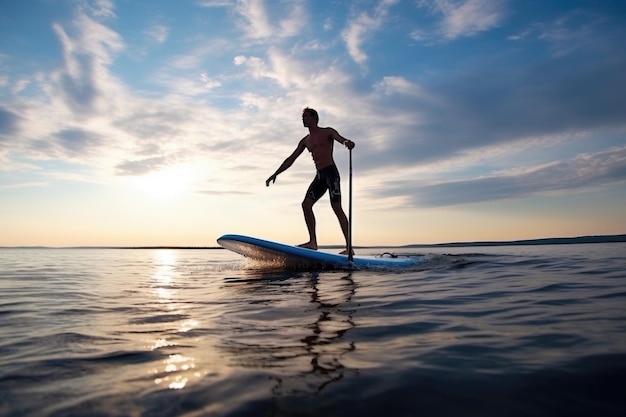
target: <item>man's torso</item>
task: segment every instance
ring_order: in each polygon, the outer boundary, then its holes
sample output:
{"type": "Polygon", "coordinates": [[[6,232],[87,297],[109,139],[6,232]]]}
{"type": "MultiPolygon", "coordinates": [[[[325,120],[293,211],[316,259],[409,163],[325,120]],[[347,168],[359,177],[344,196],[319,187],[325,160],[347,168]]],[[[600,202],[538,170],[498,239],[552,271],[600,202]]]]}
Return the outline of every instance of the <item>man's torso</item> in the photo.
{"type": "Polygon", "coordinates": [[[318,171],[334,164],[333,155],[333,144],[334,140],[332,134],[334,129],[328,128],[321,128],[316,131],[310,133],[304,140],[305,145],[311,154],[315,164],[316,168],[318,171]]]}

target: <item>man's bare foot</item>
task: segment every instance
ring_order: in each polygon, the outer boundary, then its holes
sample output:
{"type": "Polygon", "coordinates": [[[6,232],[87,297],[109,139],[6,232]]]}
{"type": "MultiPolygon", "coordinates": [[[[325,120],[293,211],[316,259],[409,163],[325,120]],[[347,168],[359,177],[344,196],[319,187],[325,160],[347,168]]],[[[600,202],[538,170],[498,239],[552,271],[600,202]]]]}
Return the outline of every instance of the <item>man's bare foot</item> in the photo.
{"type": "Polygon", "coordinates": [[[316,243],[312,242],[306,242],[308,243],[304,243],[297,246],[299,247],[306,248],[314,250],[317,250],[318,248],[316,243]]]}
{"type": "MultiPolygon", "coordinates": [[[[342,255],[347,255],[349,254],[349,250],[346,247],[346,249],[338,254],[342,255]]],[[[352,255],[354,255],[354,251],[352,251],[352,255]]]]}

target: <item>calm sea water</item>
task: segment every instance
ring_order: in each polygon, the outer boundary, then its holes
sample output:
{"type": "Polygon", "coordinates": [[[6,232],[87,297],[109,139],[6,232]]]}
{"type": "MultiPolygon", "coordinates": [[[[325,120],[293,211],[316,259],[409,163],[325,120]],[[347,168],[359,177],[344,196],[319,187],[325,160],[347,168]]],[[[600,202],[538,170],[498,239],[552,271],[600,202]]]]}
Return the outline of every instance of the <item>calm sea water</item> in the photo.
{"type": "MultiPolygon", "coordinates": [[[[626,243],[608,244],[397,250],[411,256],[425,256],[417,269],[392,271],[284,271],[247,263],[238,255],[222,250],[24,249],[0,249],[0,416],[564,416],[624,416],[626,412],[626,243]]],[[[387,248],[358,250],[358,255],[383,253],[387,248]]]]}

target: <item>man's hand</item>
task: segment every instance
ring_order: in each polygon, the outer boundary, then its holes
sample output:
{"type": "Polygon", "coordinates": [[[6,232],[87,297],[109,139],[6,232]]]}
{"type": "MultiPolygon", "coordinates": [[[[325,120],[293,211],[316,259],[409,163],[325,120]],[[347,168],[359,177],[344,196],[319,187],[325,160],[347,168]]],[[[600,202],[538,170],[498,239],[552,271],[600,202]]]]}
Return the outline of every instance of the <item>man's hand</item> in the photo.
{"type": "Polygon", "coordinates": [[[269,177],[266,181],[266,186],[268,187],[270,184],[270,182],[275,183],[276,179],[276,174],[273,174],[273,175],[269,177]]]}
{"type": "Polygon", "coordinates": [[[346,139],[343,144],[345,146],[349,149],[353,149],[355,147],[355,143],[353,141],[346,139]]]}

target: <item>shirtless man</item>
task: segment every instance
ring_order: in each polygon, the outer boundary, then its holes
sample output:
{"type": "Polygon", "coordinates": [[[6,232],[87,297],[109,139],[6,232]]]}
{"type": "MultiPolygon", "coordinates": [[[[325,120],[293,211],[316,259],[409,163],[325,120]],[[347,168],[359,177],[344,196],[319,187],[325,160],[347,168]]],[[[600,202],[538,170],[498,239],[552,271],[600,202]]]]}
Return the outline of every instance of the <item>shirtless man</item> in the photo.
{"type": "Polygon", "coordinates": [[[303,110],[302,117],[303,125],[309,129],[309,134],[301,139],[294,151],[266,181],[266,187],[275,182],[278,175],[289,168],[306,148],[311,153],[317,172],[316,176],[309,187],[302,203],[302,207],[309,235],[309,241],[298,246],[316,250],[318,247],[316,233],[316,222],[312,207],[326,191],[330,190],[331,206],[339,222],[346,241],[346,249],[340,254],[348,254],[348,241],[349,229],[348,220],[342,208],[341,202],[340,181],[339,173],[333,159],[333,149],[334,141],[338,141],[349,149],[354,148],[355,143],[341,136],[335,129],[328,127],[318,127],[319,116],[316,110],[307,107],[303,110]]]}

